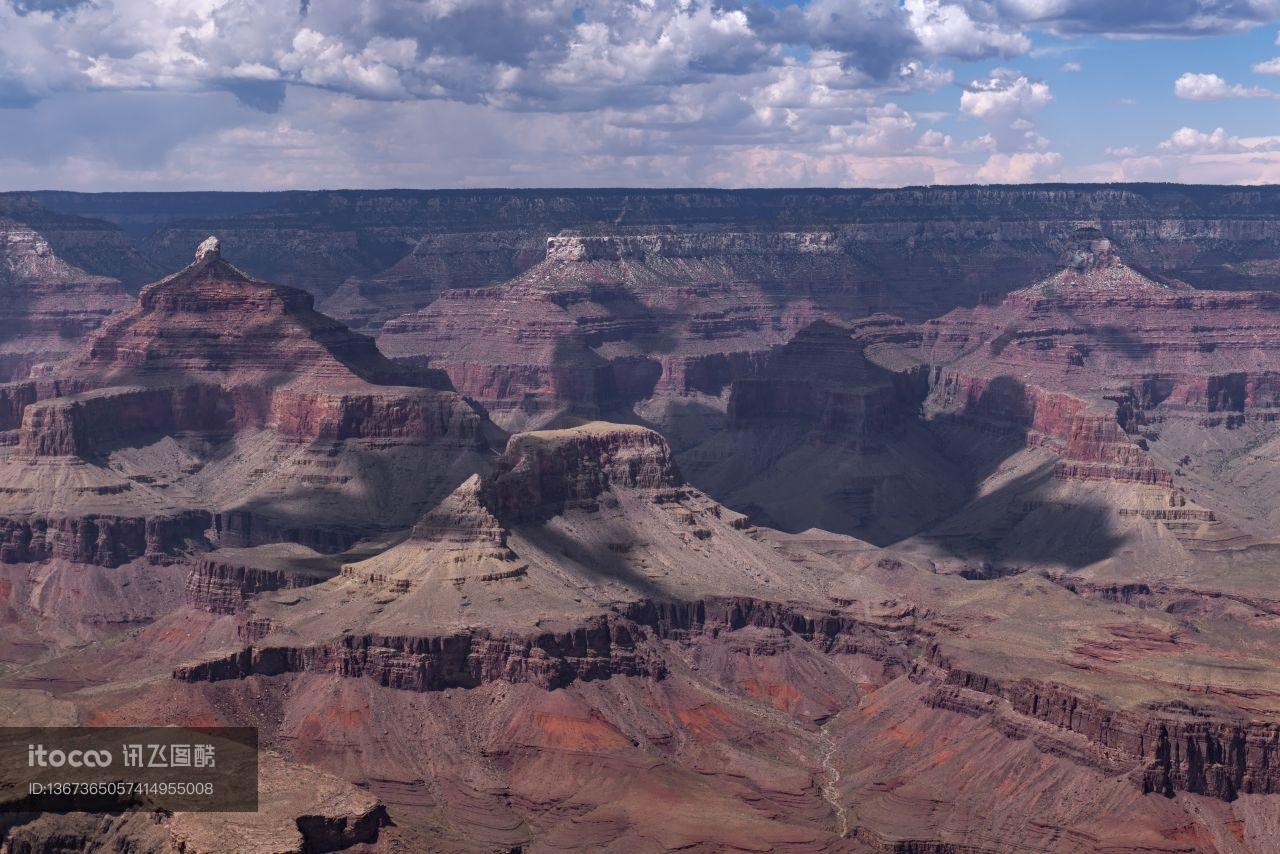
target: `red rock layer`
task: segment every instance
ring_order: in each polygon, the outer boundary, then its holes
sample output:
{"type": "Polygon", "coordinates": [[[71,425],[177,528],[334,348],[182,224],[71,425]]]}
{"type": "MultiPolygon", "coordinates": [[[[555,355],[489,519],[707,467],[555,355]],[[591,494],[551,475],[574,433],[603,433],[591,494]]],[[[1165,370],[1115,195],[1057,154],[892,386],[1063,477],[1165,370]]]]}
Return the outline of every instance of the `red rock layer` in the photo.
{"type": "Polygon", "coordinates": [[[1079,231],[1066,256],[1067,266],[1052,277],[1010,294],[998,304],[958,310],[920,326],[916,350],[923,359],[958,373],[986,376],[1034,377],[1037,385],[1096,397],[1119,392],[1131,393],[1141,406],[1191,410],[1205,413],[1273,407],[1280,398],[1280,324],[1280,296],[1270,293],[1223,293],[1199,291],[1156,282],[1120,262],[1109,242],[1092,229],[1079,231]]]}
{"type": "Polygon", "coordinates": [[[1007,376],[967,376],[953,371],[934,370],[928,404],[933,411],[993,425],[999,429],[1025,432],[1029,444],[1042,443],[1047,439],[1056,443],[1064,458],[1054,469],[1055,476],[1065,479],[1101,480],[1172,486],[1171,474],[1160,468],[1123,428],[1115,415],[1105,411],[1106,400],[1093,404],[1085,397],[1065,391],[1051,391],[1039,385],[1025,385],[1007,376]]]}
{"type": "Polygon", "coordinates": [[[656,641],[738,630],[748,627],[782,629],[827,651],[873,654],[889,660],[901,655],[900,641],[890,633],[841,616],[751,599],[727,598],[684,603],[645,601],[626,607],[622,613],[597,617],[564,631],[549,631],[527,636],[495,635],[482,628],[450,635],[413,637],[349,636],[328,644],[306,647],[249,647],[225,658],[177,668],[172,675],[180,681],[212,681],[297,672],[317,672],[372,679],[380,685],[412,691],[438,691],[453,687],[473,687],[490,682],[531,683],[545,689],[561,688],[575,681],[605,678],[616,675],[662,679],[668,672],[656,641]]]}
{"type": "MultiPolygon", "coordinates": [[[[747,598],[710,598],[689,602],[641,601],[573,627],[523,635],[496,635],[481,628],[439,636],[356,635],[309,647],[253,646],[223,658],[177,668],[172,674],[177,681],[200,682],[305,672],[368,679],[387,687],[420,692],[477,687],[495,680],[555,690],[576,682],[628,675],[663,681],[669,674],[664,644],[686,644],[699,636],[731,641],[733,631],[769,629],[823,652],[865,656],[886,666],[889,676],[911,672],[913,679],[930,687],[927,706],[991,718],[993,727],[1016,739],[1035,735],[1035,747],[1115,771],[1135,768],[1134,782],[1146,792],[1191,792],[1229,801],[1243,794],[1280,793],[1280,724],[1256,722],[1226,709],[1198,709],[1176,703],[1124,709],[1074,689],[1032,679],[1003,679],[953,665],[912,621],[895,625],[866,622],[844,612],[747,598]],[[1035,721],[1088,740],[1093,754],[1032,728],[1035,721]]],[[[753,655],[766,657],[783,649],[761,641],[750,646],[753,655]]]]}
{"type": "Polygon", "coordinates": [[[996,303],[958,310],[918,327],[918,340],[886,344],[883,351],[906,350],[934,366],[931,410],[1003,421],[1056,440],[1067,457],[1055,472],[1063,478],[1171,485],[1171,475],[1154,464],[1137,436],[1153,413],[1192,414],[1205,423],[1227,423],[1275,408],[1280,396],[1280,299],[1271,293],[1227,294],[1191,290],[1178,283],[1160,283],[1121,262],[1109,241],[1093,228],[1076,233],[1059,272],[996,303]]]}

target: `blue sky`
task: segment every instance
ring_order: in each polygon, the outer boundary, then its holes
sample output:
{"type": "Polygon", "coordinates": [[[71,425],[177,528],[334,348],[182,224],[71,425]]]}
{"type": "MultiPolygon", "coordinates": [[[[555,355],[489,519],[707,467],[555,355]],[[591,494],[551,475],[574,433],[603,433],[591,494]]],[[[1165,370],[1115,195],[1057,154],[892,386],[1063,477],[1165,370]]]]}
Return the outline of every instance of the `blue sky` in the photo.
{"type": "Polygon", "coordinates": [[[60,188],[85,190],[524,186],[890,186],[925,183],[1152,180],[1280,184],[1280,0],[406,0],[0,0],[0,171],[5,189],[60,188]]]}

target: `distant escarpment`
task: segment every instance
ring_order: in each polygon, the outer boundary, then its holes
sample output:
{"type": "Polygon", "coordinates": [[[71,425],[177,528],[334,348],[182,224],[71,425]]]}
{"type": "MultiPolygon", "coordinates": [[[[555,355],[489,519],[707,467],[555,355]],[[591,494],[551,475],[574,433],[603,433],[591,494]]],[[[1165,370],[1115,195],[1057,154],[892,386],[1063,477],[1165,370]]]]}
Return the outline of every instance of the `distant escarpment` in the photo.
{"type": "Polygon", "coordinates": [[[766,232],[833,231],[874,271],[879,309],[921,319],[976,301],[982,291],[1006,292],[1052,270],[1068,235],[1080,222],[1098,222],[1126,257],[1161,274],[1171,274],[1200,287],[1271,290],[1280,285],[1276,260],[1278,199],[1273,188],[1121,184],[905,188],[884,190],[565,190],[337,191],[270,193],[75,194],[63,193],[15,194],[6,199],[27,206],[17,219],[61,219],[78,224],[57,230],[84,244],[95,235],[102,251],[66,256],[85,269],[140,283],[149,277],[123,274],[115,245],[129,232],[153,269],[174,269],[193,243],[212,231],[224,235],[231,250],[254,275],[336,296],[326,311],[369,331],[447,288],[497,284],[540,261],[545,240],[566,229],[766,232]],[[108,270],[86,262],[96,256],[115,265],[108,270]]]}
{"type": "Polygon", "coordinates": [[[459,390],[481,402],[499,423],[515,429],[539,426],[561,411],[595,418],[653,395],[719,394],[730,382],[757,367],[766,353],[828,310],[860,315],[868,303],[860,294],[866,273],[858,257],[823,233],[752,234],[742,233],[571,235],[549,239],[543,261],[502,288],[462,289],[447,292],[422,311],[385,323],[378,344],[395,359],[444,369],[459,390]]]}

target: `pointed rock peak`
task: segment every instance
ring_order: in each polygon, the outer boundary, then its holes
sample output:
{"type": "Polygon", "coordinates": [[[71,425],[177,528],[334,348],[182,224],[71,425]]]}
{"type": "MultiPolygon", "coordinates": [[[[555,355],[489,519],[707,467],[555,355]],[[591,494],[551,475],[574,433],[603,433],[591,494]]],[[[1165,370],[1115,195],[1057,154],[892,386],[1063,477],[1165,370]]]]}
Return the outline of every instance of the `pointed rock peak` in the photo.
{"type": "Polygon", "coordinates": [[[203,241],[198,246],[195,253],[195,262],[199,263],[204,261],[217,260],[221,259],[221,241],[215,236],[209,236],[203,241]]]}
{"type": "Polygon", "coordinates": [[[1075,230],[1070,239],[1063,258],[1063,266],[1080,273],[1122,265],[1111,242],[1099,229],[1092,227],[1083,227],[1075,230]]]}
{"type": "MultiPolygon", "coordinates": [[[[206,290],[213,306],[217,304],[218,288],[223,285],[250,285],[259,290],[265,298],[274,297],[292,305],[311,307],[311,297],[304,292],[260,281],[238,269],[223,258],[221,240],[215,236],[209,236],[197,246],[193,261],[183,269],[143,288],[139,298],[144,308],[158,308],[167,301],[176,300],[178,291],[206,290]]],[[[226,298],[230,292],[220,295],[226,298]]]]}
{"type": "Polygon", "coordinates": [[[420,585],[447,582],[460,583],[467,580],[498,581],[526,575],[528,567],[507,544],[507,531],[484,504],[483,483],[479,475],[474,475],[418,520],[407,540],[372,558],[343,567],[342,576],[366,583],[386,584],[399,593],[420,585]]]}
{"type": "Polygon", "coordinates": [[[481,479],[479,475],[473,475],[438,505],[422,517],[412,529],[413,539],[439,543],[470,544],[484,543],[496,548],[506,547],[506,532],[498,521],[484,504],[481,493],[481,479]]]}
{"type": "Polygon", "coordinates": [[[1157,281],[1130,266],[1120,257],[1109,239],[1097,227],[1081,227],[1073,231],[1063,255],[1061,269],[1046,279],[1011,293],[1005,301],[1016,304],[1046,300],[1068,302],[1079,299],[1114,298],[1123,296],[1144,297],[1180,289],[1179,285],[1157,281]]]}

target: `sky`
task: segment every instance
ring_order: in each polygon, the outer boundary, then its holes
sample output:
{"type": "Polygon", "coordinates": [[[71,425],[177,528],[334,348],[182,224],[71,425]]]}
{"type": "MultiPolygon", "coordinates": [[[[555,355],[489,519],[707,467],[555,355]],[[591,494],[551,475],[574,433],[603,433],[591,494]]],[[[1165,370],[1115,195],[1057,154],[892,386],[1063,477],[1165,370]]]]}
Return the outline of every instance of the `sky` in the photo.
{"type": "Polygon", "coordinates": [[[855,186],[1062,181],[1172,181],[1192,183],[1280,183],[1280,0],[521,0],[0,0],[0,189],[134,190],[425,187],[711,186],[724,187],[855,186]]]}

